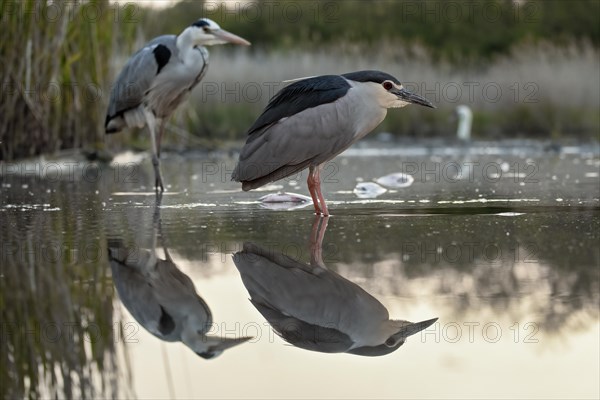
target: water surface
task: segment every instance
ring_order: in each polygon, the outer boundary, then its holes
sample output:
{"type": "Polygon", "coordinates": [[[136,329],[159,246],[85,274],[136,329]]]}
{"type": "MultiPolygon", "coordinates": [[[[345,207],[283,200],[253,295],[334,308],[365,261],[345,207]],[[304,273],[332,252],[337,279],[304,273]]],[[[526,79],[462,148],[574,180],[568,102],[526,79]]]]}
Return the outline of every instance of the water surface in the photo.
{"type": "MultiPolygon", "coordinates": [[[[270,210],[257,199],[280,190],[306,194],[306,174],[275,183],[261,191],[244,193],[229,178],[235,162],[229,155],[165,154],[162,173],[168,185],[160,205],[151,189],[152,169],[149,160],[125,158],[111,168],[75,161],[71,165],[34,161],[27,167],[4,164],[0,202],[2,341],[2,385],[4,396],[127,396],[162,398],[267,397],[405,398],[556,397],[599,398],[599,303],[600,153],[597,146],[554,147],[524,142],[464,147],[409,146],[353,148],[325,167],[323,189],[333,214],[324,230],[309,204],[290,210],[270,210]],[[313,341],[313,350],[336,349],[334,353],[307,350],[293,343],[294,335],[282,340],[251,299],[251,282],[242,279],[234,256],[249,246],[259,246],[268,256],[310,267],[321,261],[324,274],[353,292],[369,295],[389,312],[390,318],[415,322],[438,318],[437,322],[385,355],[371,357],[347,353],[333,336],[322,335],[313,341]],[[210,336],[233,339],[252,337],[207,360],[179,341],[160,340],[174,334],[186,315],[207,319],[181,302],[181,317],[165,311],[157,321],[143,321],[144,310],[153,305],[150,292],[163,284],[172,288],[159,294],[165,303],[199,296],[210,311],[210,336]],[[412,174],[415,182],[407,188],[390,188],[375,198],[359,198],[353,191],[357,183],[370,182],[393,171],[412,174]],[[146,281],[127,281],[108,249],[126,249],[144,271],[146,281]],[[155,251],[168,275],[160,275],[147,258],[155,251]],[[320,254],[314,240],[321,233],[320,254]]],[[[334,304],[335,283],[323,288],[285,286],[271,281],[265,293],[305,291],[313,310],[325,309],[333,326],[365,325],[350,300],[334,304]]]]}

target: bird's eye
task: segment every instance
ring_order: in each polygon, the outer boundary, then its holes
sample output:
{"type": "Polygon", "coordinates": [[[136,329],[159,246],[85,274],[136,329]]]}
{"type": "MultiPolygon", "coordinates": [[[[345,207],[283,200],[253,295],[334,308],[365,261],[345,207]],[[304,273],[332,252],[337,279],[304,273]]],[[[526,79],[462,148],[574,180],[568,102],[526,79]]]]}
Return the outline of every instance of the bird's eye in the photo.
{"type": "Polygon", "coordinates": [[[395,344],[396,343],[393,337],[388,338],[385,342],[385,345],[388,347],[393,347],[395,344]]]}
{"type": "Polygon", "coordinates": [[[383,84],[382,84],[385,90],[389,90],[393,88],[393,86],[392,82],[388,81],[384,81],[383,84]]]}
{"type": "Polygon", "coordinates": [[[210,29],[209,28],[205,26],[204,28],[203,26],[203,30],[205,33],[209,33],[210,31],[210,29]]]}

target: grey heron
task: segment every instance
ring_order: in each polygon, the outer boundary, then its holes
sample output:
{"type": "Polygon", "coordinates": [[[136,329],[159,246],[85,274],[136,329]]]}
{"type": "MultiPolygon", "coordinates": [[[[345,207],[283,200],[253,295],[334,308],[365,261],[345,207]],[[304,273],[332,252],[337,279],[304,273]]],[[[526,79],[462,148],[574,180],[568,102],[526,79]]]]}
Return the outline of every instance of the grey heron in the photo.
{"type": "Polygon", "coordinates": [[[157,200],[153,220],[152,249],[141,249],[137,245],[126,247],[120,239],[110,240],[108,246],[108,254],[113,280],[121,301],[137,322],[159,339],[170,342],[181,341],[202,358],[210,359],[219,355],[225,350],[249,340],[250,337],[229,338],[214,336],[208,334],[212,326],[212,313],[205,301],[198,295],[191,279],[179,269],[172,259],[162,237],[160,226],[159,201],[157,200]],[[156,242],[160,235],[166,259],[160,259],[156,252],[156,242]]]}
{"type": "Polygon", "coordinates": [[[202,18],[195,22],[178,35],[165,35],[154,38],[129,59],[118,76],[111,90],[105,125],[106,134],[116,133],[125,128],[136,127],[142,128],[148,124],[152,143],[152,161],[155,173],[155,187],[164,190],[159,161],[161,140],[165,124],[177,107],[186,99],[193,88],[201,81],[207,70],[209,59],[209,53],[205,46],[229,43],[244,45],[251,45],[245,39],[224,30],[216,23],[210,19],[202,18]]]}
{"type": "Polygon", "coordinates": [[[370,132],[383,121],[389,108],[400,108],[412,103],[435,108],[428,100],[405,89],[397,78],[380,71],[368,70],[336,75],[325,75],[298,80],[282,89],[272,98],[263,112],[248,130],[246,142],[240,153],[239,160],[232,174],[232,179],[242,183],[242,190],[247,191],[289,176],[309,168],[307,183],[316,214],[330,215],[320,188],[320,171],[323,164],[332,159],[370,132]]]}
{"type": "Polygon", "coordinates": [[[282,338],[292,345],[308,350],[330,353],[347,353],[365,356],[379,356],[391,353],[403,345],[406,339],[434,324],[437,318],[416,323],[391,319],[385,306],[359,286],[327,268],[322,259],[322,242],[328,218],[315,217],[311,241],[311,263],[307,264],[300,262],[270,248],[263,248],[253,243],[244,243],[243,250],[234,254],[234,262],[250,295],[252,303],[282,338]]]}

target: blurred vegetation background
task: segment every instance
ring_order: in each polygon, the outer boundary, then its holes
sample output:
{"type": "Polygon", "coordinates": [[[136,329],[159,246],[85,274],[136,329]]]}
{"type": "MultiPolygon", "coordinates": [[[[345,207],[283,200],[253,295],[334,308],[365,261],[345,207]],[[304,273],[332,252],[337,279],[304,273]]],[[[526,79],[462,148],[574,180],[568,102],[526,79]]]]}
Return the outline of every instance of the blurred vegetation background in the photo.
{"type": "MultiPolygon", "coordinates": [[[[282,0],[258,2],[179,1],[166,8],[153,7],[150,1],[114,2],[107,0],[69,1],[1,0],[3,39],[0,45],[2,96],[0,106],[0,160],[9,160],[79,147],[91,154],[107,147],[103,127],[110,85],[130,54],[156,35],[180,32],[199,17],[207,17],[254,43],[250,49],[223,45],[211,49],[211,68],[190,101],[177,112],[168,128],[167,145],[176,150],[195,146],[210,149],[241,141],[245,132],[277,89],[283,87],[282,80],[310,75],[348,72],[361,69],[380,69],[395,75],[411,89],[425,95],[440,107],[435,111],[412,108],[390,113],[378,130],[415,138],[453,138],[457,126],[452,114],[457,104],[468,104],[474,111],[473,137],[477,139],[525,138],[583,140],[600,138],[600,2],[596,0],[487,0],[311,1],[282,0]]],[[[141,132],[111,136],[108,147],[113,151],[123,145],[146,148],[146,134],[141,132]]]]}

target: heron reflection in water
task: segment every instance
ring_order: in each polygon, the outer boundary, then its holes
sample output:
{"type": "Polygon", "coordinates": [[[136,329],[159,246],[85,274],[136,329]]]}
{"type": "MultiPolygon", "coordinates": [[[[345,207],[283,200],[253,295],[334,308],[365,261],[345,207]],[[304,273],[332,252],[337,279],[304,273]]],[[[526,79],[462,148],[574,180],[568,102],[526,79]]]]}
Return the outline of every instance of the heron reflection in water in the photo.
{"type": "Polygon", "coordinates": [[[212,313],[205,301],[197,294],[192,280],[178,268],[172,259],[166,246],[162,233],[160,217],[160,202],[161,196],[157,196],[153,215],[152,248],[145,250],[136,246],[126,247],[121,239],[109,240],[108,253],[114,283],[122,303],[138,323],[155,336],[164,341],[173,342],[181,341],[202,358],[210,359],[219,355],[225,350],[249,340],[251,337],[229,338],[208,335],[212,322],[212,313]],[[159,237],[166,259],[160,259],[157,254],[157,242],[159,237]]]}
{"type": "Polygon", "coordinates": [[[315,218],[311,235],[311,263],[305,264],[275,251],[266,249],[252,243],[245,243],[242,251],[234,253],[234,262],[240,273],[243,282],[251,297],[250,301],[284,340],[295,346],[308,350],[330,353],[347,353],[365,356],[379,356],[391,353],[403,345],[408,337],[425,329],[434,323],[437,318],[415,323],[403,320],[390,319],[388,310],[376,299],[359,286],[327,268],[323,262],[322,243],[329,218],[315,218]]]}

